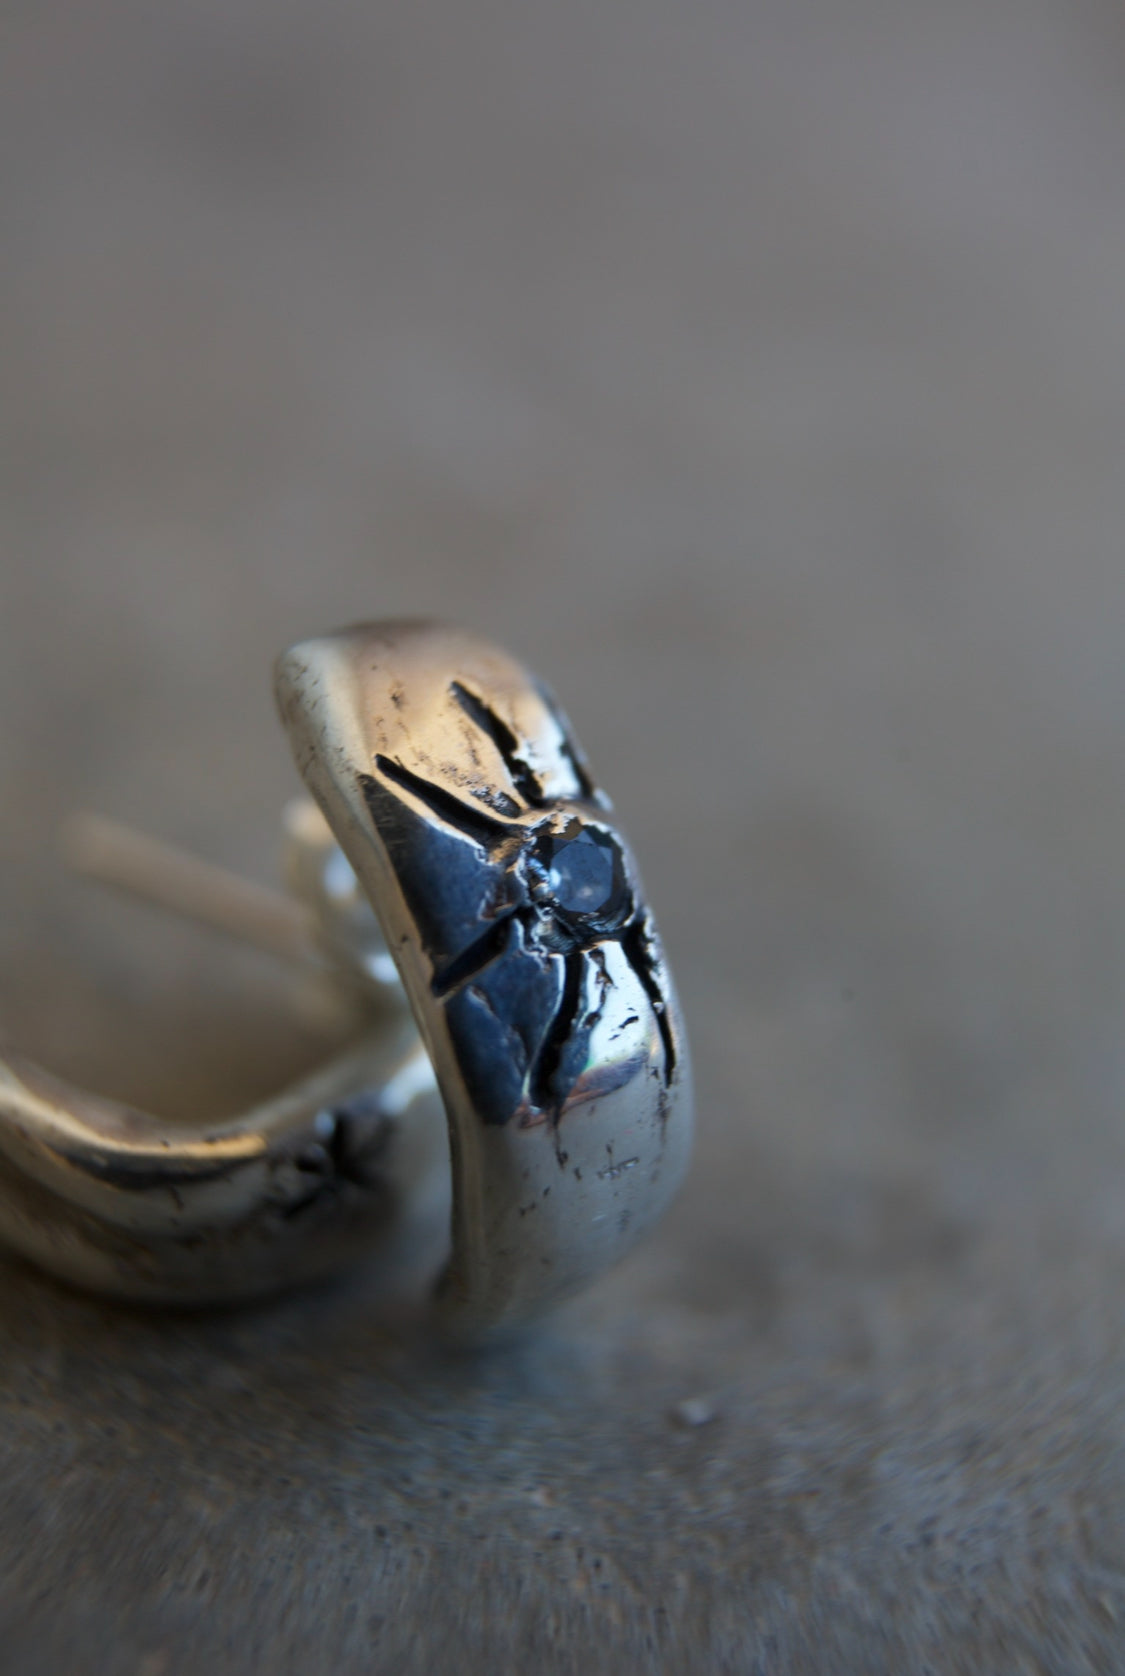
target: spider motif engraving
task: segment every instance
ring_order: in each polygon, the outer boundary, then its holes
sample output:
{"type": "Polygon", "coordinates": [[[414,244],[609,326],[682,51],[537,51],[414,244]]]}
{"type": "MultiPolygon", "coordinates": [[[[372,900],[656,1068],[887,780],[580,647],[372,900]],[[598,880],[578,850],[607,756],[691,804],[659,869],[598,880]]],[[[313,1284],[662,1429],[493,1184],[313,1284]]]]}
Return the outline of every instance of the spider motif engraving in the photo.
{"type": "MultiPolygon", "coordinates": [[[[602,801],[558,712],[550,709],[559,733],[558,749],[574,784],[574,797],[548,796],[531,760],[533,753],[479,694],[455,680],[448,691],[475,731],[491,741],[504,764],[510,789],[476,779],[467,798],[383,753],[374,758],[378,774],[361,777],[366,800],[395,858],[403,891],[417,918],[432,965],[431,992],[443,1004],[463,1069],[486,1123],[557,1121],[587,1069],[590,1039],[614,982],[606,965],[609,946],[617,944],[653,1011],[662,1050],[660,1077],[666,1089],[675,1073],[676,1052],[656,931],[639,895],[634,867],[621,838],[600,814],[602,801]],[[411,859],[427,840],[440,847],[412,874],[411,859]],[[417,825],[423,809],[427,832],[417,825]]],[[[638,1024],[635,1011],[624,1023],[638,1024]]]]}

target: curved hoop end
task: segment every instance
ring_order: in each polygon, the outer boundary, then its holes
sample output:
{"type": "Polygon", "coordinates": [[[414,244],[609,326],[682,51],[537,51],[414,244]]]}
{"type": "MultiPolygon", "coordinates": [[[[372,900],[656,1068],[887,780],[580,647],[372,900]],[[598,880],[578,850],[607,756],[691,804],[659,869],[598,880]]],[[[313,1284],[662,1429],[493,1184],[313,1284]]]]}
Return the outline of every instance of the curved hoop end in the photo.
{"type": "Polygon", "coordinates": [[[690,1064],[681,1013],[637,866],[566,720],[546,688],[506,654],[476,636],[430,623],[385,623],[362,626],[292,646],[277,663],[277,698],[297,764],[375,909],[436,1072],[448,1117],[454,1173],[453,1261],[442,1292],[442,1315],[473,1333],[525,1319],[583,1285],[622,1255],[667,1206],[688,1166],[692,1120],[690,1064]]]}
{"type": "Polygon", "coordinates": [[[331,1273],[381,1244],[427,1175],[445,1162],[444,1125],[430,1065],[412,1029],[401,1021],[396,1028],[381,1028],[310,1076],[239,1118],[215,1126],[175,1127],[72,1086],[27,1062],[0,1061],[0,1238],[20,1254],[71,1284],[120,1297],[191,1305],[237,1302],[331,1273]]]}

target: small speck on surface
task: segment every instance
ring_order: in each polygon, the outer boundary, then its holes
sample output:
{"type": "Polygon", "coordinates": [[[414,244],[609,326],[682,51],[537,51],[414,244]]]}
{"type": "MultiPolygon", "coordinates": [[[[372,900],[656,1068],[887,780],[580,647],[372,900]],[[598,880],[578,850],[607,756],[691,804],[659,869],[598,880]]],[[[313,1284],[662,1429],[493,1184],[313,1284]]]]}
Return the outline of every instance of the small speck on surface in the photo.
{"type": "Polygon", "coordinates": [[[717,1408],[713,1401],[703,1396],[694,1396],[682,1400],[671,1407],[669,1417],[673,1424],[683,1429],[692,1429],[707,1425],[717,1418],[717,1408]]]}

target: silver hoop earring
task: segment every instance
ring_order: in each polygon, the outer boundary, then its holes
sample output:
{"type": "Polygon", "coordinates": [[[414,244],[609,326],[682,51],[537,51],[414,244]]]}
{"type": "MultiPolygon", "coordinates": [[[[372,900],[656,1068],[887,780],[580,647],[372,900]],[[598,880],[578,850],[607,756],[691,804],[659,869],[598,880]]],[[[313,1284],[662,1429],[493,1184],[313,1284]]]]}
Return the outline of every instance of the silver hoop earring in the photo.
{"type": "Polygon", "coordinates": [[[66,1084],[24,1061],[0,1059],[0,1239],[46,1269],[89,1288],[118,1295],[196,1303],[250,1296],[324,1273],[357,1257],[409,1188],[397,1139],[444,1111],[453,1182],[452,1256],[435,1299],[442,1318],[469,1336],[525,1321],[583,1286],[620,1257],[665,1209],[687,1169],[693,1116],[689,1053],[672,981],[632,855],[562,713],[542,684],[495,646],[463,632],[423,622],[363,625],[291,647],[277,663],[277,699],[300,772],[325,820],[308,811],[291,824],[289,879],[327,957],[363,985],[372,999],[366,1031],[324,1070],[236,1120],[186,1133],[66,1084]]]}

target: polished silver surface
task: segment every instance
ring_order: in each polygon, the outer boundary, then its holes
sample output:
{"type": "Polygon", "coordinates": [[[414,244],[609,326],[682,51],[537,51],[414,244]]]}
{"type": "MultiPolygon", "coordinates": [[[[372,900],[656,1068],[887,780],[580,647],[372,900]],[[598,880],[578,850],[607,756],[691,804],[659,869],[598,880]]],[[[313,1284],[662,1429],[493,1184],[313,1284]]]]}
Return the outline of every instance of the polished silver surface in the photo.
{"type": "Polygon", "coordinates": [[[77,1088],[11,1056],[0,1062],[0,1239],[28,1258],[68,1281],[116,1296],[191,1304],[231,1301],[257,1296],[339,1269],[379,1242],[433,1160],[438,1109],[430,1066],[409,1024],[388,1028],[384,1022],[312,1076],[231,1121],[184,1129],[77,1088]]]}
{"type": "Polygon", "coordinates": [[[470,1330],[519,1320],[580,1287],[623,1254],[668,1204],[687,1167],[692,1119],[688,1050],[675,992],[633,858],[557,704],[524,668],[483,639],[433,624],[368,625],[292,647],[278,663],[278,699],[300,770],[376,911],[435,1070],[449,1121],[453,1171],[453,1259],[440,1295],[445,1311],[470,1330]]]}
{"type": "Polygon", "coordinates": [[[522,1321],[580,1287],[623,1254],[663,1210],[686,1170],[691,1134],[691,1089],[686,1039],[667,965],[632,856],[557,704],[523,668],[485,641],[437,625],[365,626],[293,647],[278,663],[278,700],[300,769],[319,806],[297,801],[285,813],[287,900],[258,889],[243,903],[238,882],[109,823],[85,822],[85,870],[316,966],[357,1019],[357,1038],[314,1075],[231,1121],[182,1128],[70,1085],[25,1061],[0,1059],[0,1239],[70,1281],[120,1295],[196,1303],[253,1296],[337,1268],[377,1244],[445,1158],[452,1157],[452,1256],[438,1294],[445,1321],[467,1335],[522,1321]]]}

